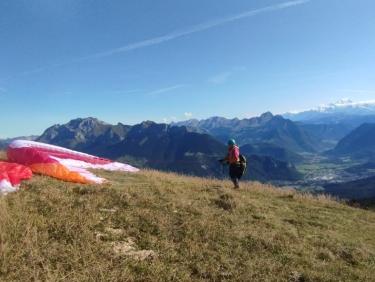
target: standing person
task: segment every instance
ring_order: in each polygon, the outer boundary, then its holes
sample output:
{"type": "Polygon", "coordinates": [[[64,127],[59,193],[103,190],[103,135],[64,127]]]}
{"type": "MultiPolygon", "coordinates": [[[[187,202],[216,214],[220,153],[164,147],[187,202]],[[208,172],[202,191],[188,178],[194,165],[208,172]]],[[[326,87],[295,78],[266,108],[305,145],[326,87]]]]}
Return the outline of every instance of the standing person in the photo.
{"type": "Polygon", "coordinates": [[[227,144],[228,144],[228,152],[227,156],[223,159],[223,161],[228,163],[229,165],[229,174],[232,181],[234,185],[235,190],[236,189],[240,188],[239,183],[239,181],[243,174],[243,170],[240,161],[240,152],[239,148],[236,144],[236,142],[234,139],[230,139],[227,144]]]}

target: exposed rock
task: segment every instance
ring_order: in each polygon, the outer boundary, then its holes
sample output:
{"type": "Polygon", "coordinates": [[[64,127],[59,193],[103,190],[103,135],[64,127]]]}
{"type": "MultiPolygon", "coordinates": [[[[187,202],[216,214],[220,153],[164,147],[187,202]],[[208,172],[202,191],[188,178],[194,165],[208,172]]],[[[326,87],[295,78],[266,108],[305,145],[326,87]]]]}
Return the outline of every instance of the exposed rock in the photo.
{"type": "Polygon", "coordinates": [[[137,250],[137,246],[133,239],[128,237],[126,241],[116,242],[112,242],[111,244],[113,252],[118,256],[123,256],[131,258],[139,261],[156,259],[157,258],[157,254],[152,250],[137,250]]]}

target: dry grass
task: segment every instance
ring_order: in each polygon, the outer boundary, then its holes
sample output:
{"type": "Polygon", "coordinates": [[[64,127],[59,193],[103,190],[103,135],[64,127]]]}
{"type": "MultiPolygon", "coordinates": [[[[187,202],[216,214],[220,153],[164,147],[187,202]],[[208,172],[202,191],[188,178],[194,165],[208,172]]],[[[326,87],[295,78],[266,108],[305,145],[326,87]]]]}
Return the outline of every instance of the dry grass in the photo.
{"type": "Polygon", "coordinates": [[[2,151],[0,151],[0,160],[6,160],[7,159],[6,154],[6,152],[2,151]]]}
{"type": "Polygon", "coordinates": [[[316,198],[291,191],[278,190],[256,183],[247,183],[241,191],[232,190],[229,182],[186,177],[152,171],[144,171],[135,175],[115,173],[100,173],[112,181],[104,186],[86,186],[61,182],[50,178],[38,176],[32,180],[24,183],[22,191],[0,198],[0,280],[6,281],[227,281],[371,281],[375,268],[375,216],[373,212],[353,208],[324,197],[316,198]]]}

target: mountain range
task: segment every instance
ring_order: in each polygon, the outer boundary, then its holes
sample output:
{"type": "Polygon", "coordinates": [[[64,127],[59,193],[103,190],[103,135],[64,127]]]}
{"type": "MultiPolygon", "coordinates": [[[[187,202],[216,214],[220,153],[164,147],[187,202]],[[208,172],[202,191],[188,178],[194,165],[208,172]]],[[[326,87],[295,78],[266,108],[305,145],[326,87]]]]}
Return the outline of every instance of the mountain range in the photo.
{"type": "Polygon", "coordinates": [[[345,199],[355,200],[359,200],[370,199],[375,200],[375,177],[369,177],[371,178],[366,178],[358,180],[343,183],[329,184],[325,186],[325,193],[345,199]]]}
{"type": "Polygon", "coordinates": [[[346,156],[350,156],[353,158],[362,158],[372,160],[375,156],[375,123],[365,123],[360,126],[354,130],[342,139],[337,145],[334,149],[328,152],[331,155],[339,157],[346,156]]]}
{"type": "Polygon", "coordinates": [[[355,118],[359,120],[364,117],[367,118],[370,116],[375,116],[375,100],[371,101],[359,102],[354,102],[349,99],[343,99],[332,104],[322,105],[318,107],[308,110],[291,112],[282,115],[285,117],[294,121],[302,121],[308,123],[337,123],[350,120],[350,119],[355,118]]]}
{"type": "Polygon", "coordinates": [[[269,112],[267,112],[258,117],[247,119],[228,119],[221,117],[214,117],[202,120],[191,120],[175,123],[172,125],[179,126],[185,126],[197,132],[204,132],[213,136],[222,142],[226,142],[230,138],[235,138],[240,145],[266,143],[292,151],[297,152],[314,152],[316,149],[316,144],[309,134],[302,128],[290,120],[286,119],[279,115],[274,115],[269,112]]]}
{"type": "Polygon", "coordinates": [[[257,143],[253,144],[248,144],[241,146],[241,152],[246,155],[251,155],[266,156],[274,158],[274,159],[286,162],[299,163],[301,163],[304,159],[302,156],[294,152],[289,150],[272,144],[266,143],[257,143]]]}
{"type": "Polygon", "coordinates": [[[56,145],[90,153],[92,154],[96,154],[101,151],[103,147],[109,146],[121,142],[125,137],[131,126],[124,125],[120,123],[113,125],[106,123],[95,118],[80,118],[72,120],[66,124],[60,125],[61,124],[54,125],[47,129],[41,136],[37,138],[37,141],[56,145]]]}
{"type": "Polygon", "coordinates": [[[308,133],[313,140],[320,140],[318,150],[323,151],[333,149],[338,142],[356,128],[365,123],[375,123],[375,101],[354,102],[349,99],[342,99],[342,100],[308,110],[291,112],[289,113],[283,114],[283,117],[291,120],[297,123],[304,131],[308,133]]]}
{"type": "MultiPolygon", "coordinates": [[[[271,181],[293,185],[293,183],[313,186],[328,175],[332,182],[340,181],[340,175],[347,181],[374,176],[371,164],[375,156],[375,123],[371,123],[375,115],[368,115],[369,109],[361,114],[354,116],[346,115],[346,121],[322,123],[311,121],[294,121],[284,117],[267,112],[258,117],[245,119],[216,117],[200,120],[195,119],[169,124],[160,124],[150,121],[134,125],[127,125],[120,123],[114,125],[106,123],[95,118],[80,118],[72,120],[65,124],[58,124],[46,129],[41,136],[22,137],[17,139],[29,139],[65,147],[95,155],[122,161],[144,168],[151,168],[199,176],[205,176],[218,178],[227,177],[227,167],[221,167],[217,160],[223,158],[227,149],[225,144],[228,138],[235,138],[240,145],[241,151],[249,160],[249,170],[244,179],[260,180],[264,182],[271,181]],[[305,180],[294,165],[295,163],[305,175],[309,175],[305,180]],[[366,121],[356,127],[355,122],[366,121]]],[[[339,106],[324,107],[319,111],[332,113],[334,108],[346,108],[343,101],[339,106]]],[[[6,147],[13,139],[0,140],[0,149],[6,147]]]]}
{"type": "MultiPolygon", "coordinates": [[[[37,141],[61,146],[108,158],[125,161],[140,167],[148,167],[168,171],[172,171],[199,176],[224,177],[223,170],[218,161],[226,154],[226,145],[210,135],[193,131],[186,127],[164,124],[159,124],[149,121],[132,126],[128,126],[123,124],[111,125],[93,118],[83,119],[79,118],[62,125],[55,125],[49,128],[39,137],[37,141]]],[[[275,159],[269,156],[261,155],[257,156],[249,153],[247,156],[251,164],[250,169],[245,178],[263,181],[272,180],[294,180],[299,179],[300,175],[292,164],[275,159]]]]}

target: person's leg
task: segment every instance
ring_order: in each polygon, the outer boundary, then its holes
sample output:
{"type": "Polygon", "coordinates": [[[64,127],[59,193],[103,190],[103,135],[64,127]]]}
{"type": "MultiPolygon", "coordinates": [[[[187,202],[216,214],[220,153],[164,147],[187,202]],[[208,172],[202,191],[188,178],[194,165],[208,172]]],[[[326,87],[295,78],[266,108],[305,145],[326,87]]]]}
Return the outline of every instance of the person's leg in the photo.
{"type": "Polygon", "coordinates": [[[234,188],[236,189],[240,188],[239,183],[239,179],[237,178],[233,178],[232,180],[234,184],[234,188]]]}
{"type": "Polygon", "coordinates": [[[240,184],[239,183],[242,176],[242,170],[241,165],[236,165],[234,170],[235,184],[235,188],[240,188],[240,184]]]}
{"type": "Polygon", "coordinates": [[[229,168],[229,171],[230,177],[233,183],[235,188],[239,188],[238,183],[237,173],[236,169],[236,165],[231,164],[229,168]]]}

